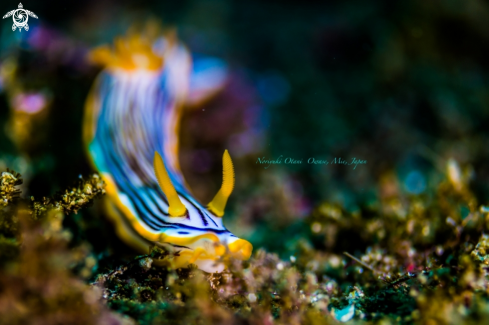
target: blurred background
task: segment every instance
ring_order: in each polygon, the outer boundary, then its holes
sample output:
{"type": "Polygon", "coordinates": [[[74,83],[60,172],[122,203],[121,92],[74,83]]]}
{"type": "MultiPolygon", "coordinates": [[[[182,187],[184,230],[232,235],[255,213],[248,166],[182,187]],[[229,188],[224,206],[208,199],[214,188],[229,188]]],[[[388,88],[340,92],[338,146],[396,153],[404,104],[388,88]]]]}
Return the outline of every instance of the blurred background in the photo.
{"type": "MultiPolygon", "coordinates": [[[[99,70],[85,59],[88,51],[98,45],[112,43],[114,37],[125,33],[130,26],[152,19],[176,29],[178,37],[196,57],[216,57],[227,65],[226,83],[222,90],[206,102],[186,108],[182,121],[180,160],[184,174],[196,196],[202,203],[209,202],[221,185],[221,153],[228,148],[235,163],[236,185],[224,222],[237,236],[249,239],[256,247],[287,255],[286,239],[312,230],[302,221],[323,202],[337,204],[351,213],[375,206],[379,200],[398,192],[416,196],[427,195],[443,176],[446,162],[451,158],[458,162],[480,202],[488,202],[489,161],[489,60],[489,4],[480,0],[424,1],[234,1],[212,0],[168,1],[99,1],[23,1],[24,8],[34,12],[39,18],[29,18],[30,31],[12,31],[12,18],[2,19],[0,39],[0,170],[10,167],[24,175],[24,196],[48,196],[72,184],[78,177],[91,172],[81,136],[84,101],[99,70]],[[322,160],[358,158],[368,162],[354,169],[350,166],[306,164],[310,157],[322,160]],[[258,158],[276,159],[281,156],[304,160],[300,165],[280,164],[266,167],[257,163],[258,158]]],[[[95,207],[65,219],[76,240],[87,240],[98,253],[121,246],[99,208],[95,207]]],[[[0,8],[2,15],[18,7],[18,1],[1,1],[0,8]]]]}

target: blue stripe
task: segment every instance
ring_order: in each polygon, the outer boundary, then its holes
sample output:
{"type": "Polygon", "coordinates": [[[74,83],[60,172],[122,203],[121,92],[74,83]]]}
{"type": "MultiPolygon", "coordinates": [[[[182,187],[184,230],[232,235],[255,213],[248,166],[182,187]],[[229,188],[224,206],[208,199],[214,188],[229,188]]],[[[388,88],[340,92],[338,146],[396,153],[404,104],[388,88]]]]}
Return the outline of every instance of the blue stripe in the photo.
{"type": "MultiPolygon", "coordinates": [[[[101,157],[96,156],[104,161],[96,164],[102,166],[107,166],[108,171],[113,177],[119,192],[126,194],[133,206],[139,220],[155,231],[179,228],[197,232],[230,233],[227,229],[220,227],[206,211],[189,196],[181,181],[181,174],[176,174],[172,169],[168,170],[170,177],[176,188],[180,190],[178,194],[189,202],[200,216],[203,226],[209,226],[209,220],[219,229],[192,226],[180,223],[167,222],[163,219],[169,216],[167,212],[168,202],[165,196],[157,184],[154,174],[148,174],[154,151],[164,154],[164,144],[172,139],[167,139],[161,124],[174,107],[175,99],[170,96],[165,96],[167,91],[165,86],[161,89],[149,87],[147,92],[139,85],[133,89],[131,84],[121,81],[106,74],[103,78],[99,93],[101,100],[100,115],[97,124],[97,130],[94,141],[98,141],[101,157]],[[142,188],[132,182],[136,181],[143,184],[142,188]],[[137,137],[128,137],[128,133],[137,137]]],[[[164,86],[167,75],[163,74],[160,81],[164,86]]]]}

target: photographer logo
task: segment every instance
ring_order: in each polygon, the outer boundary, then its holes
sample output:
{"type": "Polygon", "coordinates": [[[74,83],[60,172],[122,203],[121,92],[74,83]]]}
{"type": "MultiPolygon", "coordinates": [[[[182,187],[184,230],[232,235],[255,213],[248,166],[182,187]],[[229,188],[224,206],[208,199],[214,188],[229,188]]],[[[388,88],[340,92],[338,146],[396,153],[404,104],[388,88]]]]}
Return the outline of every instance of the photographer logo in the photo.
{"type": "Polygon", "coordinates": [[[24,28],[27,32],[29,29],[29,27],[27,23],[28,21],[28,16],[30,16],[37,19],[38,17],[32,12],[28,10],[23,9],[23,5],[19,2],[18,8],[9,12],[3,16],[3,19],[7,18],[11,16],[12,16],[13,20],[12,30],[14,31],[18,28],[19,32],[24,28]]]}

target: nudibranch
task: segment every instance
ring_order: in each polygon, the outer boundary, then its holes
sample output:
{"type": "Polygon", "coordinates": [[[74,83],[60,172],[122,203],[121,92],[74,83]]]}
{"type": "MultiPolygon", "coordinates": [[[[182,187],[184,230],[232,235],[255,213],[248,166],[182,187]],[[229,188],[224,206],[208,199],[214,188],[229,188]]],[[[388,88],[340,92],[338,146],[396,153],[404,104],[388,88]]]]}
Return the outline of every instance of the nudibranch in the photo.
{"type": "Polygon", "coordinates": [[[192,197],[180,170],[178,160],[178,140],[179,118],[189,91],[192,75],[192,59],[186,48],[180,44],[172,32],[164,35],[148,32],[144,34],[134,34],[116,39],[113,47],[103,46],[90,52],[90,59],[103,67],[92,88],[86,102],[84,128],[84,139],[89,156],[106,183],[108,214],[114,222],[116,231],[120,238],[135,249],[146,252],[151,244],[164,243],[174,246],[180,253],[173,260],[175,267],[183,267],[192,262],[206,272],[219,272],[225,268],[223,261],[229,256],[243,260],[249,259],[253,248],[249,242],[234,235],[223,226],[222,220],[226,203],[234,187],[234,172],[232,160],[227,150],[223,154],[223,181],[222,186],[212,201],[205,207],[192,197]]]}

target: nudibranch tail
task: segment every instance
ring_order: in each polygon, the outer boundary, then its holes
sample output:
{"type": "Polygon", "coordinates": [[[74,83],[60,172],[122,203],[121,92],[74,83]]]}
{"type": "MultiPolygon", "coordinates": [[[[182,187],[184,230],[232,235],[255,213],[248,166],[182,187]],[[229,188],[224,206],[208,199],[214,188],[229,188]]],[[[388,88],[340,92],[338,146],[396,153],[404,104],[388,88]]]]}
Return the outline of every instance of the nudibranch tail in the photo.
{"type": "Polygon", "coordinates": [[[155,152],[154,159],[154,168],[158,183],[167,198],[169,205],[168,212],[170,216],[175,217],[180,217],[184,216],[187,210],[181,201],[171,181],[162,159],[158,152],[155,152]]]}
{"type": "Polygon", "coordinates": [[[223,155],[223,180],[221,188],[213,199],[208,205],[208,209],[218,217],[222,217],[224,214],[224,212],[227,201],[231,194],[233,190],[235,182],[235,177],[233,164],[230,155],[226,149],[223,155]]]}

